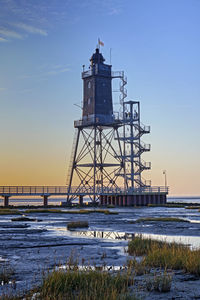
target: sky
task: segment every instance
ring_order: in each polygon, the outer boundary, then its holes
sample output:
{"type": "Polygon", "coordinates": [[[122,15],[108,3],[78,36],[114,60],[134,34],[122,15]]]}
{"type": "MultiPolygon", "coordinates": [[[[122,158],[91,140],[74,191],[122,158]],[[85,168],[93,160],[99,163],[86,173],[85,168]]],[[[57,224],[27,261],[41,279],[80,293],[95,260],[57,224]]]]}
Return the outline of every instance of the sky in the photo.
{"type": "Polygon", "coordinates": [[[141,101],[141,118],[143,123],[151,126],[151,134],[143,137],[144,142],[151,143],[151,153],[146,153],[144,159],[152,162],[152,170],[142,174],[147,179],[151,179],[153,186],[164,185],[163,170],[166,170],[168,184],[170,188],[170,195],[200,195],[200,140],[199,136],[200,128],[200,33],[200,0],[4,0],[0,0],[0,185],[65,185],[74,131],[73,122],[81,117],[81,110],[76,104],[80,105],[82,100],[82,82],[81,78],[82,64],[89,66],[89,59],[94,51],[99,37],[105,44],[101,49],[107,63],[110,63],[110,48],[113,70],[124,70],[128,80],[128,99],[141,101]]]}

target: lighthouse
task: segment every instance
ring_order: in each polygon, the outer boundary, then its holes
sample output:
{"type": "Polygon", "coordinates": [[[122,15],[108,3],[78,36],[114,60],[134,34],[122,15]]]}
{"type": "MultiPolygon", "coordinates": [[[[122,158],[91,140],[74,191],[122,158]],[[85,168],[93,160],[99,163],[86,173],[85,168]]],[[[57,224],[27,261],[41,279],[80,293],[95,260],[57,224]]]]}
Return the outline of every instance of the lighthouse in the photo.
{"type": "Polygon", "coordinates": [[[112,80],[111,65],[105,64],[105,60],[102,54],[100,53],[97,47],[95,52],[92,56],[90,60],[90,66],[88,71],[82,71],[83,87],[83,109],[82,116],[83,124],[93,124],[99,125],[110,124],[114,122],[113,115],[112,92],[112,80]]]}

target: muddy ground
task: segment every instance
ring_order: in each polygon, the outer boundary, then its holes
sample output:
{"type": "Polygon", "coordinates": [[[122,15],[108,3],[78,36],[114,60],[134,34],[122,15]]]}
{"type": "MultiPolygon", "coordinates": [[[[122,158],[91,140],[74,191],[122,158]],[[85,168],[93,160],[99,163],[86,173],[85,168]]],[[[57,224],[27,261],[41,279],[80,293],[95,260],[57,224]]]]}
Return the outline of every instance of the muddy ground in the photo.
{"type": "MultiPolygon", "coordinates": [[[[32,214],[28,216],[38,219],[38,222],[11,222],[12,216],[1,216],[0,221],[0,265],[8,264],[14,271],[11,282],[0,287],[0,295],[11,292],[16,293],[29,290],[31,288],[40,284],[45,270],[51,269],[56,265],[65,264],[71,254],[81,262],[99,265],[105,264],[116,268],[125,265],[129,257],[126,252],[128,240],[134,237],[134,234],[142,234],[156,238],[166,239],[180,241],[196,247],[200,245],[200,213],[196,210],[187,210],[184,208],[155,208],[131,208],[109,209],[119,213],[116,215],[108,215],[96,213],[80,215],[64,214],[52,214],[48,213],[42,214],[32,214]],[[134,223],[134,221],[141,217],[156,217],[180,217],[188,220],[191,222],[156,222],[134,223]],[[79,233],[67,231],[67,222],[76,220],[86,220],[90,223],[86,234],[82,229],[79,233]]],[[[171,292],[163,294],[145,291],[145,280],[144,276],[137,276],[136,281],[137,292],[145,299],[200,299],[200,280],[195,276],[173,271],[173,278],[171,292]]],[[[155,270],[151,272],[159,272],[159,270],[155,270]]]]}

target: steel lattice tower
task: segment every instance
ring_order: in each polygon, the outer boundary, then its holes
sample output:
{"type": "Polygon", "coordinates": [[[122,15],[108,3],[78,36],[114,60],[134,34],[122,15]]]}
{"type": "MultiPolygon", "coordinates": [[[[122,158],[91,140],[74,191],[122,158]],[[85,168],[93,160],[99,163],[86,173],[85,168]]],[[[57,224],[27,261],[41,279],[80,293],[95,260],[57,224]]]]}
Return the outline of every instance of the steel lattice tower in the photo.
{"type": "MultiPolygon", "coordinates": [[[[83,70],[82,74],[83,84],[83,102],[82,119],[74,122],[75,133],[67,180],[68,192],[75,188],[74,192],[80,190],[85,190],[85,194],[93,192],[92,200],[97,201],[99,194],[105,193],[109,190],[123,187],[125,189],[136,189],[150,185],[142,179],[141,174],[143,170],[150,168],[150,163],[146,163],[141,160],[141,154],[145,151],[150,151],[150,145],[143,144],[140,139],[144,133],[149,133],[150,128],[141,124],[140,119],[140,109],[139,102],[133,101],[125,101],[127,94],[125,87],[127,81],[124,76],[124,72],[112,72],[110,65],[104,63],[105,60],[97,48],[90,60],[91,63],[88,71],[83,70]],[[116,115],[113,111],[112,92],[112,79],[120,78],[120,90],[121,94],[120,99],[121,110],[116,115]]],[[[67,202],[74,200],[75,196],[68,197],[67,202]]]]}
{"type": "MultiPolygon", "coordinates": [[[[97,48],[90,60],[91,64],[89,70],[82,73],[83,85],[83,108],[82,119],[78,121],[75,121],[74,126],[76,129],[76,133],[72,151],[71,164],[69,169],[68,180],[69,191],[74,184],[78,189],[85,186],[85,190],[93,190],[94,192],[93,200],[96,201],[97,199],[96,195],[105,188],[111,188],[120,186],[120,179],[117,175],[124,167],[124,163],[122,157],[122,151],[119,136],[119,129],[122,125],[121,121],[113,114],[112,93],[112,77],[111,66],[104,63],[104,59],[98,48],[97,48]],[[117,155],[121,152],[121,156],[117,155]]],[[[67,200],[72,200],[73,198],[67,200]]]]}

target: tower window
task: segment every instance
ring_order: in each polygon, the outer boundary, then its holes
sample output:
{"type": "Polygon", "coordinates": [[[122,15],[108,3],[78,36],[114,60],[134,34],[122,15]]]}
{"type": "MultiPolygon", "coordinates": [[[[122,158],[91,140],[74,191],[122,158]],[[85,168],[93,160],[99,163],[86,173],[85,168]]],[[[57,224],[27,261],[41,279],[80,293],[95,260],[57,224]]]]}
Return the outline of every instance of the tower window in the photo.
{"type": "Polygon", "coordinates": [[[91,101],[89,97],[88,99],[88,104],[89,106],[91,101]]]}
{"type": "Polygon", "coordinates": [[[88,88],[91,88],[91,82],[89,80],[88,84],[88,88]]]}

